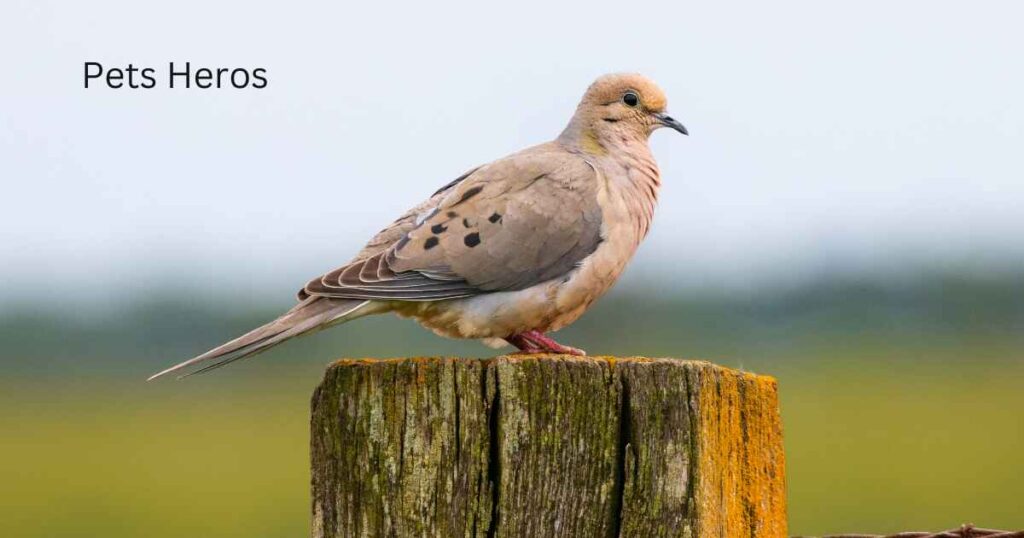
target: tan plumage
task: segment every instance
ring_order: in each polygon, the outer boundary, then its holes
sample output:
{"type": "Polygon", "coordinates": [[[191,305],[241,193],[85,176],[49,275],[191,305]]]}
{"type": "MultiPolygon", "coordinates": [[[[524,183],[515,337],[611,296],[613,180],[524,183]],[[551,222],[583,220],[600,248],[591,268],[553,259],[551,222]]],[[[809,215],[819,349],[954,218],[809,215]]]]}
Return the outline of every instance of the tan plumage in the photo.
{"type": "Polygon", "coordinates": [[[389,312],[413,318],[440,335],[459,338],[478,338],[493,343],[511,343],[525,351],[579,352],[542,335],[572,323],[615,282],[649,228],[661,180],[646,140],[656,128],[666,126],[687,134],[683,126],[665,114],[666,97],[653,82],[637,74],[618,74],[601,77],[589,87],[568,126],[556,140],[535,146],[474,169],[457,178],[376,235],[350,263],[311,281],[299,293],[300,304],[281,317],[235,340],[157,374],[149,379],[204,361],[219,360],[199,372],[250,356],[291,338],[369,314],[389,312]]]}

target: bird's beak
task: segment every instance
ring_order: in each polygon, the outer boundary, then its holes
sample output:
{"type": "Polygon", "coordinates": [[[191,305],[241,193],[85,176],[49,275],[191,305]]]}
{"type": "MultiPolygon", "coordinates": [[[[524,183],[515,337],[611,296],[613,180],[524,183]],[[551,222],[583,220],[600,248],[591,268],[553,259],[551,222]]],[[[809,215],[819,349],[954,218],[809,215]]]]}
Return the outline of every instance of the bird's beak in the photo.
{"type": "Polygon", "coordinates": [[[689,134],[686,128],[679,121],[664,113],[658,113],[654,115],[660,123],[662,125],[677,131],[685,135],[689,134]]]}

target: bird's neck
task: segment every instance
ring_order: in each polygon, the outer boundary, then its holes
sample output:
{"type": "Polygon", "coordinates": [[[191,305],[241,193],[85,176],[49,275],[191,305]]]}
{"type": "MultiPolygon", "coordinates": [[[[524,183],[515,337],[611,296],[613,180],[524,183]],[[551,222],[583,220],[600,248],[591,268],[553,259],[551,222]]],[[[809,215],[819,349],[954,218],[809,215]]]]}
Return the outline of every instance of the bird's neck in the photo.
{"type": "Polygon", "coordinates": [[[641,143],[630,143],[620,146],[616,144],[609,148],[608,154],[598,160],[600,166],[607,171],[613,185],[626,204],[632,208],[629,221],[633,222],[637,244],[646,236],[650,228],[661,184],[659,169],[645,140],[641,143]]]}
{"type": "Polygon", "coordinates": [[[646,140],[630,136],[611,136],[606,132],[600,134],[583,130],[570,131],[571,125],[557,141],[565,148],[580,155],[598,169],[608,182],[609,194],[622,203],[624,210],[623,217],[633,225],[633,237],[637,244],[645,237],[650,228],[661,182],[660,173],[646,140]]]}

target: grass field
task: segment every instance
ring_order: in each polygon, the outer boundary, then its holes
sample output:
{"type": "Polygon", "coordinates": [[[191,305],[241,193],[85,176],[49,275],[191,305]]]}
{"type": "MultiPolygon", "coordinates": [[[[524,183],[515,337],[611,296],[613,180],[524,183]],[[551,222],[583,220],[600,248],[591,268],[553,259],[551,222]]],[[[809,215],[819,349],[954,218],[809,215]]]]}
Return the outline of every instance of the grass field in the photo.
{"type": "MultiPolygon", "coordinates": [[[[98,536],[111,537],[253,536],[290,537],[308,535],[308,400],[326,362],[336,356],[436,354],[488,355],[490,351],[471,343],[455,343],[434,338],[406,322],[380,318],[315,336],[234,368],[176,383],[142,383],[146,373],[241,329],[263,315],[235,319],[180,305],[141,308],[120,325],[107,320],[77,325],[40,316],[23,316],[0,323],[5,352],[0,390],[0,537],[98,536]]],[[[790,526],[791,533],[870,532],[948,528],[964,522],[999,528],[1024,528],[1024,344],[1018,310],[947,314],[936,317],[889,312],[883,323],[868,323],[877,313],[847,301],[839,312],[830,308],[707,303],[638,302],[628,297],[606,303],[564,335],[569,343],[587,342],[594,352],[697,357],[776,376],[780,382],[787,453],[790,526]]]]}

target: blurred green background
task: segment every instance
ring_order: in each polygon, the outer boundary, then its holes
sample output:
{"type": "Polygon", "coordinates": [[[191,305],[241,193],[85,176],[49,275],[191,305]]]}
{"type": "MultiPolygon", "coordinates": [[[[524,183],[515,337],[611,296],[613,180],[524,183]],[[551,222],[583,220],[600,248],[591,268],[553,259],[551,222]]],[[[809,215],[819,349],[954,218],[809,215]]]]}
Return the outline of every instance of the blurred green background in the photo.
{"type": "MultiPolygon", "coordinates": [[[[935,275],[899,285],[870,280],[828,280],[755,293],[697,292],[665,294],[635,286],[615,291],[562,336],[566,341],[599,353],[701,358],[779,378],[786,440],[791,533],[809,534],[845,531],[874,532],[945,528],[968,522],[1003,528],[1024,528],[1024,274],[994,276],[935,275]]],[[[438,355],[486,356],[492,352],[476,344],[439,339],[408,322],[389,317],[370,318],[288,344],[254,360],[180,382],[143,383],[148,374],[266,320],[288,304],[260,304],[244,299],[215,301],[193,290],[181,289],[167,296],[59,316],[42,304],[9,304],[0,318],[2,349],[0,392],[0,483],[0,535],[26,537],[81,536],[301,536],[308,533],[308,399],[326,363],[336,357],[438,355]]]]}

